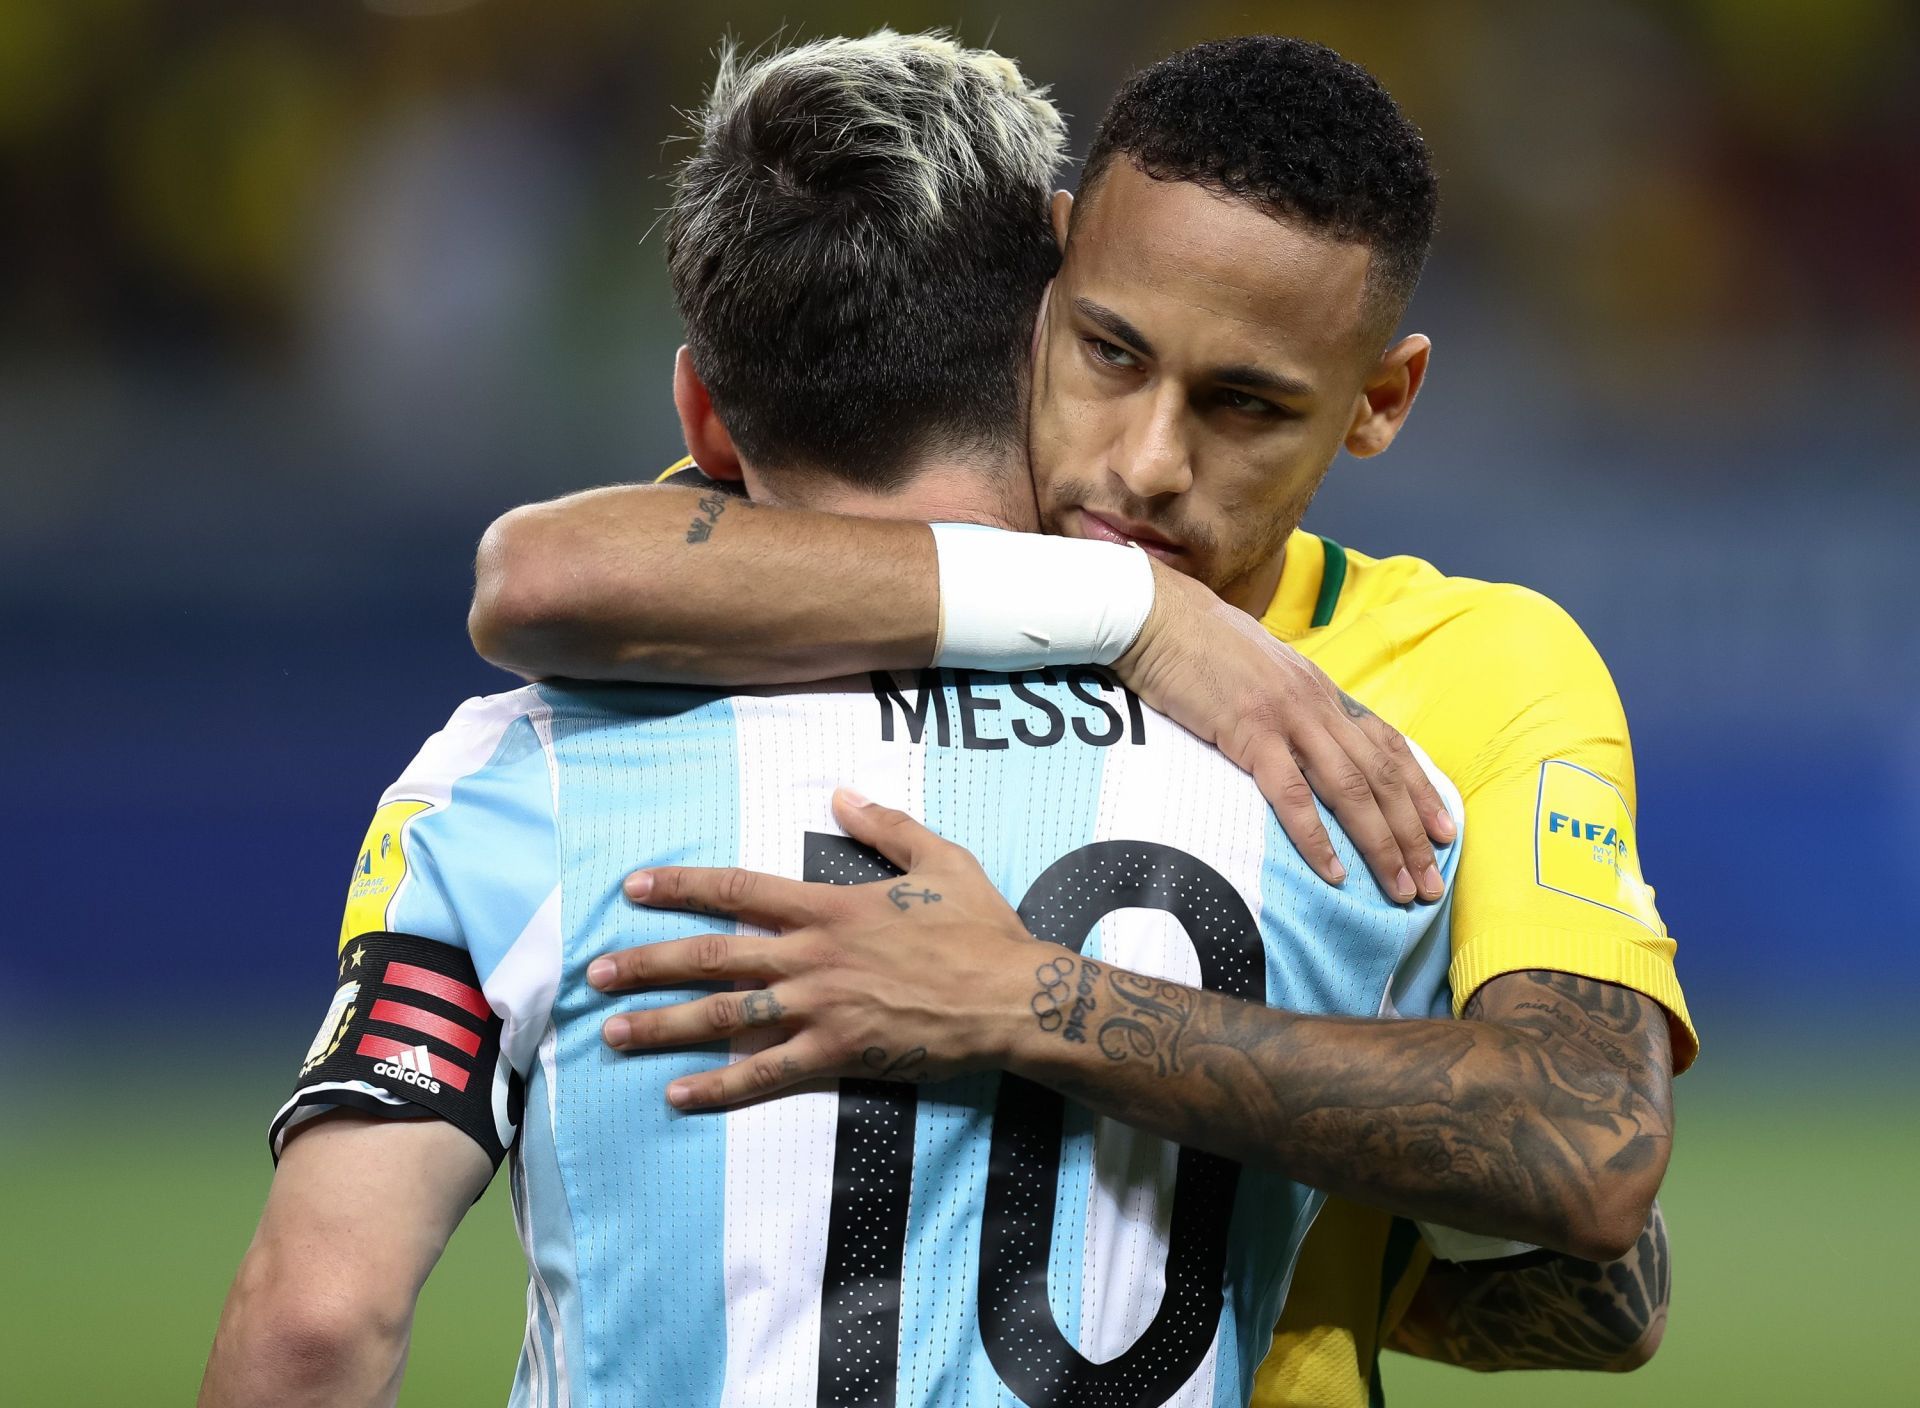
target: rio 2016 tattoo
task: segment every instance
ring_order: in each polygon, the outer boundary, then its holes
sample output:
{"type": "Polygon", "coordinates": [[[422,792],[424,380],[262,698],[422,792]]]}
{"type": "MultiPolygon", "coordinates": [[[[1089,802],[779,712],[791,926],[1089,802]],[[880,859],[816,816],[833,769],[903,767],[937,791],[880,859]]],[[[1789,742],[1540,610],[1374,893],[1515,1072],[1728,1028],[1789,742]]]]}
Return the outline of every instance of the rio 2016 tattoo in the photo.
{"type": "Polygon", "coordinates": [[[784,1007],[770,991],[760,990],[746,993],[742,996],[740,1006],[741,1023],[750,1028],[778,1024],[786,1015],[784,1007]]]}
{"type": "Polygon", "coordinates": [[[915,903],[928,905],[940,902],[943,896],[926,888],[914,890],[903,880],[892,886],[887,892],[888,898],[898,910],[905,912],[915,903]]]}
{"type": "Polygon", "coordinates": [[[1095,1009],[1097,1005],[1093,990],[1103,970],[1099,964],[1083,959],[1079,961],[1079,970],[1072,1003],[1067,1010],[1065,1024],[1061,1032],[1062,1039],[1073,1042],[1084,1043],[1086,1039],[1086,1019],[1095,1009]]]}
{"type": "Polygon", "coordinates": [[[1043,963],[1035,970],[1035,979],[1039,987],[1030,1000],[1030,1008],[1040,1029],[1048,1033],[1059,1031],[1065,1022],[1063,1005],[1068,1003],[1073,991],[1069,981],[1075,971],[1075,960],[1062,956],[1043,963]]]}
{"type": "Polygon", "coordinates": [[[690,545],[698,545],[709,540],[722,514],[728,506],[728,496],[717,492],[708,494],[697,501],[697,513],[687,529],[685,541],[690,545]]]}
{"type": "Polygon", "coordinates": [[[1098,1005],[1094,990],[1105,970],[1099,963],[1070,956],[1062,956],[1041,964],[1034,974],[1039,987],[1030,1000],[1030,1008],[1040,1029],[1047,1033],[1059,1032],[1064,1041],[1083,1044],[1087,1041],[1086,1022],[1098,1005]]]}
{"type": "Polygon", "coordinates": [[[1039,1028],[1072,1043],[1086,1044],[1091,1020],[1095,1045],[1110,1061],[1150,1061],[1159,1076],[1180,1070],[1180,1041],[1195,1012],[1196,990],[1074,956],[1063,956],[1041,964],[1034,975],[1039,986],[1029,1003],[1039,1028]]]}
{"type": "Polygon", "coordinates": [[[1420,1357],[1482,1371],[1521,1369],[1615,1370],[1634,1367],[1650,1356],[1665,1326],[1671,1281],[1669,1249],[1664,1217],[1657,1204],[1631,1252],[1616,1261],[1600,1263],[1562,1256],[1520,1267],[1437,1264],[1428,1270],[1410,1310],[1388,1338],[1389,1347],[1420,1357]]]}
{"type": "Polygon", "coordinates": [[[897,1057],[891,1057],[884,1047],[868,1046],[862,1053],[861,1064],[877,1078],[918,1083],[924,1079],[927,1050],[924,1046],[917,1046],[897,1057]]]}

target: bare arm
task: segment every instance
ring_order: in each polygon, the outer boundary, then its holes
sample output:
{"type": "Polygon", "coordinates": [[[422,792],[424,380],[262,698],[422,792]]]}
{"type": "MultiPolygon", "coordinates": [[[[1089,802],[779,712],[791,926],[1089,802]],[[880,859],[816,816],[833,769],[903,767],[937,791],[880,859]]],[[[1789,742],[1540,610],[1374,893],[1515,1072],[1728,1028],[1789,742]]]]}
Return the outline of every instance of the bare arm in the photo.
{"type": "MultiPolygon", "coordinates": [[[[514,510],[493,524],[480,545],[469,629],[481,656],[522,676],[720,685],[792,683],[873,670],[922,668],[933,660],[942,612],[934,537],[925,524],[756,506],[716,490],[642,484],[598,489],[514,510]]],[[[1314,802],[1323,797],[1382,886],[1397,898],[1437,899],[1443,888],[1429,836],[1450,841],[1456,825],[1399,733],[1336,687],[1322,671],[1198,583],[1156,563],[1154,605],[1134,645],[1113,666],[1137,695],[1222,751],[1255,778],[1291,840],[1320,875],[1337,884],[1346,877],[1314,802]]]]}
{"type": "Polygon", "coordinates": [[[1629,989],[1552,972],[1509,973],[1483,986],[1458,1022],[1304,1016],[1133,973],[1034,940],[970,855],[898,811],[840,800],[835,818],[906,873],[901,885],[816,886],[738,870],[656,869],[628,893],[650,905],[725,915],[804,940],[709,935],[611,954],[588,974],[602,988],[734,979],[769,984],[762,994],[725,993],[609,1020],[607,1039],[620,1048],[688,1044],[754,1025],[786,1027],[790,1039],[741,1062],[677,1082],[688,1105],[724,1104],[825,1075],[882,1073],[913,1080],[987,1066],[1022,1074],[1121,1121],[1407,1217],[1607,1261],[1626,1255],[1643,1229],[1669,1157],[1672,1130],[1668,1022],[1663,1008],[1629,989]]]}
{"type": "Polygon", "coordinates": [[[1664,1334],[1671,1283],[1669,1250],[1664,1219],[1656,1203],[1642,1233],[1625,1256],[1604,1264],[1562,1256],[1519,1267],[1437,1263],[1427,1272],[1405,1316],[1389,1335],[1386,1346],[1404,1353],[1476,1370],[1553,1369],[1623,1372],[1639,1367],[1652,1358],[1664,1334]]]}
{"type": "Polygon", "coordinates": [[[788,509],[758,509],[742,498],[680,486],[641,485],[596,489],[512,511],[491,526],[480,545],[469,633],[484,659],[525,676],[710,684],[775,684],[829,678],[868,669],[917,668],[932,659],[939,620],[934,542],[923,523],[848,518],[788,509]]]}
{"type": "Polygon", "coordinates": [[[439,1119],[384,1120],[343,1112],[314,1121],[290,1138],[273,1179],[265,1212],[227,1298],[198,1400],[201,1408],[297,1408],[301,1405],[392,1405],[398,1394],[416,1298],[454,1227],[492,1174],[487,1158],[469,1137],[439,1119]]]}

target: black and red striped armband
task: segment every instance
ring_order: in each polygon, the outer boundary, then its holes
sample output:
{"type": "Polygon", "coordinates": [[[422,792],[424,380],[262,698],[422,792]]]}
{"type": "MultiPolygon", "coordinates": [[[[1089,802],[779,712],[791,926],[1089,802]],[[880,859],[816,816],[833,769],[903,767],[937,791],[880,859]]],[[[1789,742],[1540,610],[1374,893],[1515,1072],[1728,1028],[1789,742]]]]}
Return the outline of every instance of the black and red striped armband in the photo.
{"type": "Polygon", "coordinates": [[[488,1005],[469,954],[462,948],[416,936],[375,931],[350,940],[341,951],[338,984],[328,1011],[305,1057],[292,1096],[274,1116],[269,1144],[277,1162],[289,1131],[306,1119],[342,1107],[390,1119],[436,1115],[474,1138],[497,1167],[517,1135],[523,1101],[522,1082],[500,1051],[503,1022],[488,1005]]]}

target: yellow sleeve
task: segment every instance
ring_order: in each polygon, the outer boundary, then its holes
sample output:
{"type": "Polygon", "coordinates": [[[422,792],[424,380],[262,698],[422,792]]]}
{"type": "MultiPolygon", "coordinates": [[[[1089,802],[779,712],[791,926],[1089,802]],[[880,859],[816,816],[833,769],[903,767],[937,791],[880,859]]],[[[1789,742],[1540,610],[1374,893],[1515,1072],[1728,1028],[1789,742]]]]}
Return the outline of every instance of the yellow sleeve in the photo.
{"type": "Polygon", "coordinates": [[[1477,989],[1501,973],[1549,968],[1629,987],[1659,1002],[1671,1015],[1676,1073],[1692,1063],[1699,1045],[1674,968],[1674,948],[1644,880],[1635,825],[1636,797],[1631,751],[1624,713],[1605,664],[1576,624],[1554,603],[1521,588],[1503,588],[1499,597],[1474,611],[1471,635],[1450,655],[1461,676],[1435,714],[1457,710],[1478,714],[1479,747],[1463,774],[1455,774],[1466,808],[1464,843],[1454,890],[1452,985],[1456,1015],[1477,989]],[[1503,724],[1486,733],[1489,706],[1503,724]]]}

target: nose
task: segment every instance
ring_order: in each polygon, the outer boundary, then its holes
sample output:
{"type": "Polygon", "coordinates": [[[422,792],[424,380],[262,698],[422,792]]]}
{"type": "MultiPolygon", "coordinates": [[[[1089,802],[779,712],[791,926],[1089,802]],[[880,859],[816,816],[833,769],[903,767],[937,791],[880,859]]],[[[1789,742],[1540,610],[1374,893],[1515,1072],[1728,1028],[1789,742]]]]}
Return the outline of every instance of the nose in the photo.
{"type": "Polygon", "coordinates": [[[1113,471],[1135,498],[1146,499],[1185,492],[1192,485],[1191,456],[1184,436],[1185,404],[1176,387],[1166,386],[1150,398],[1139,398],[1140,415],[1121,442],[1113,471]]]}

